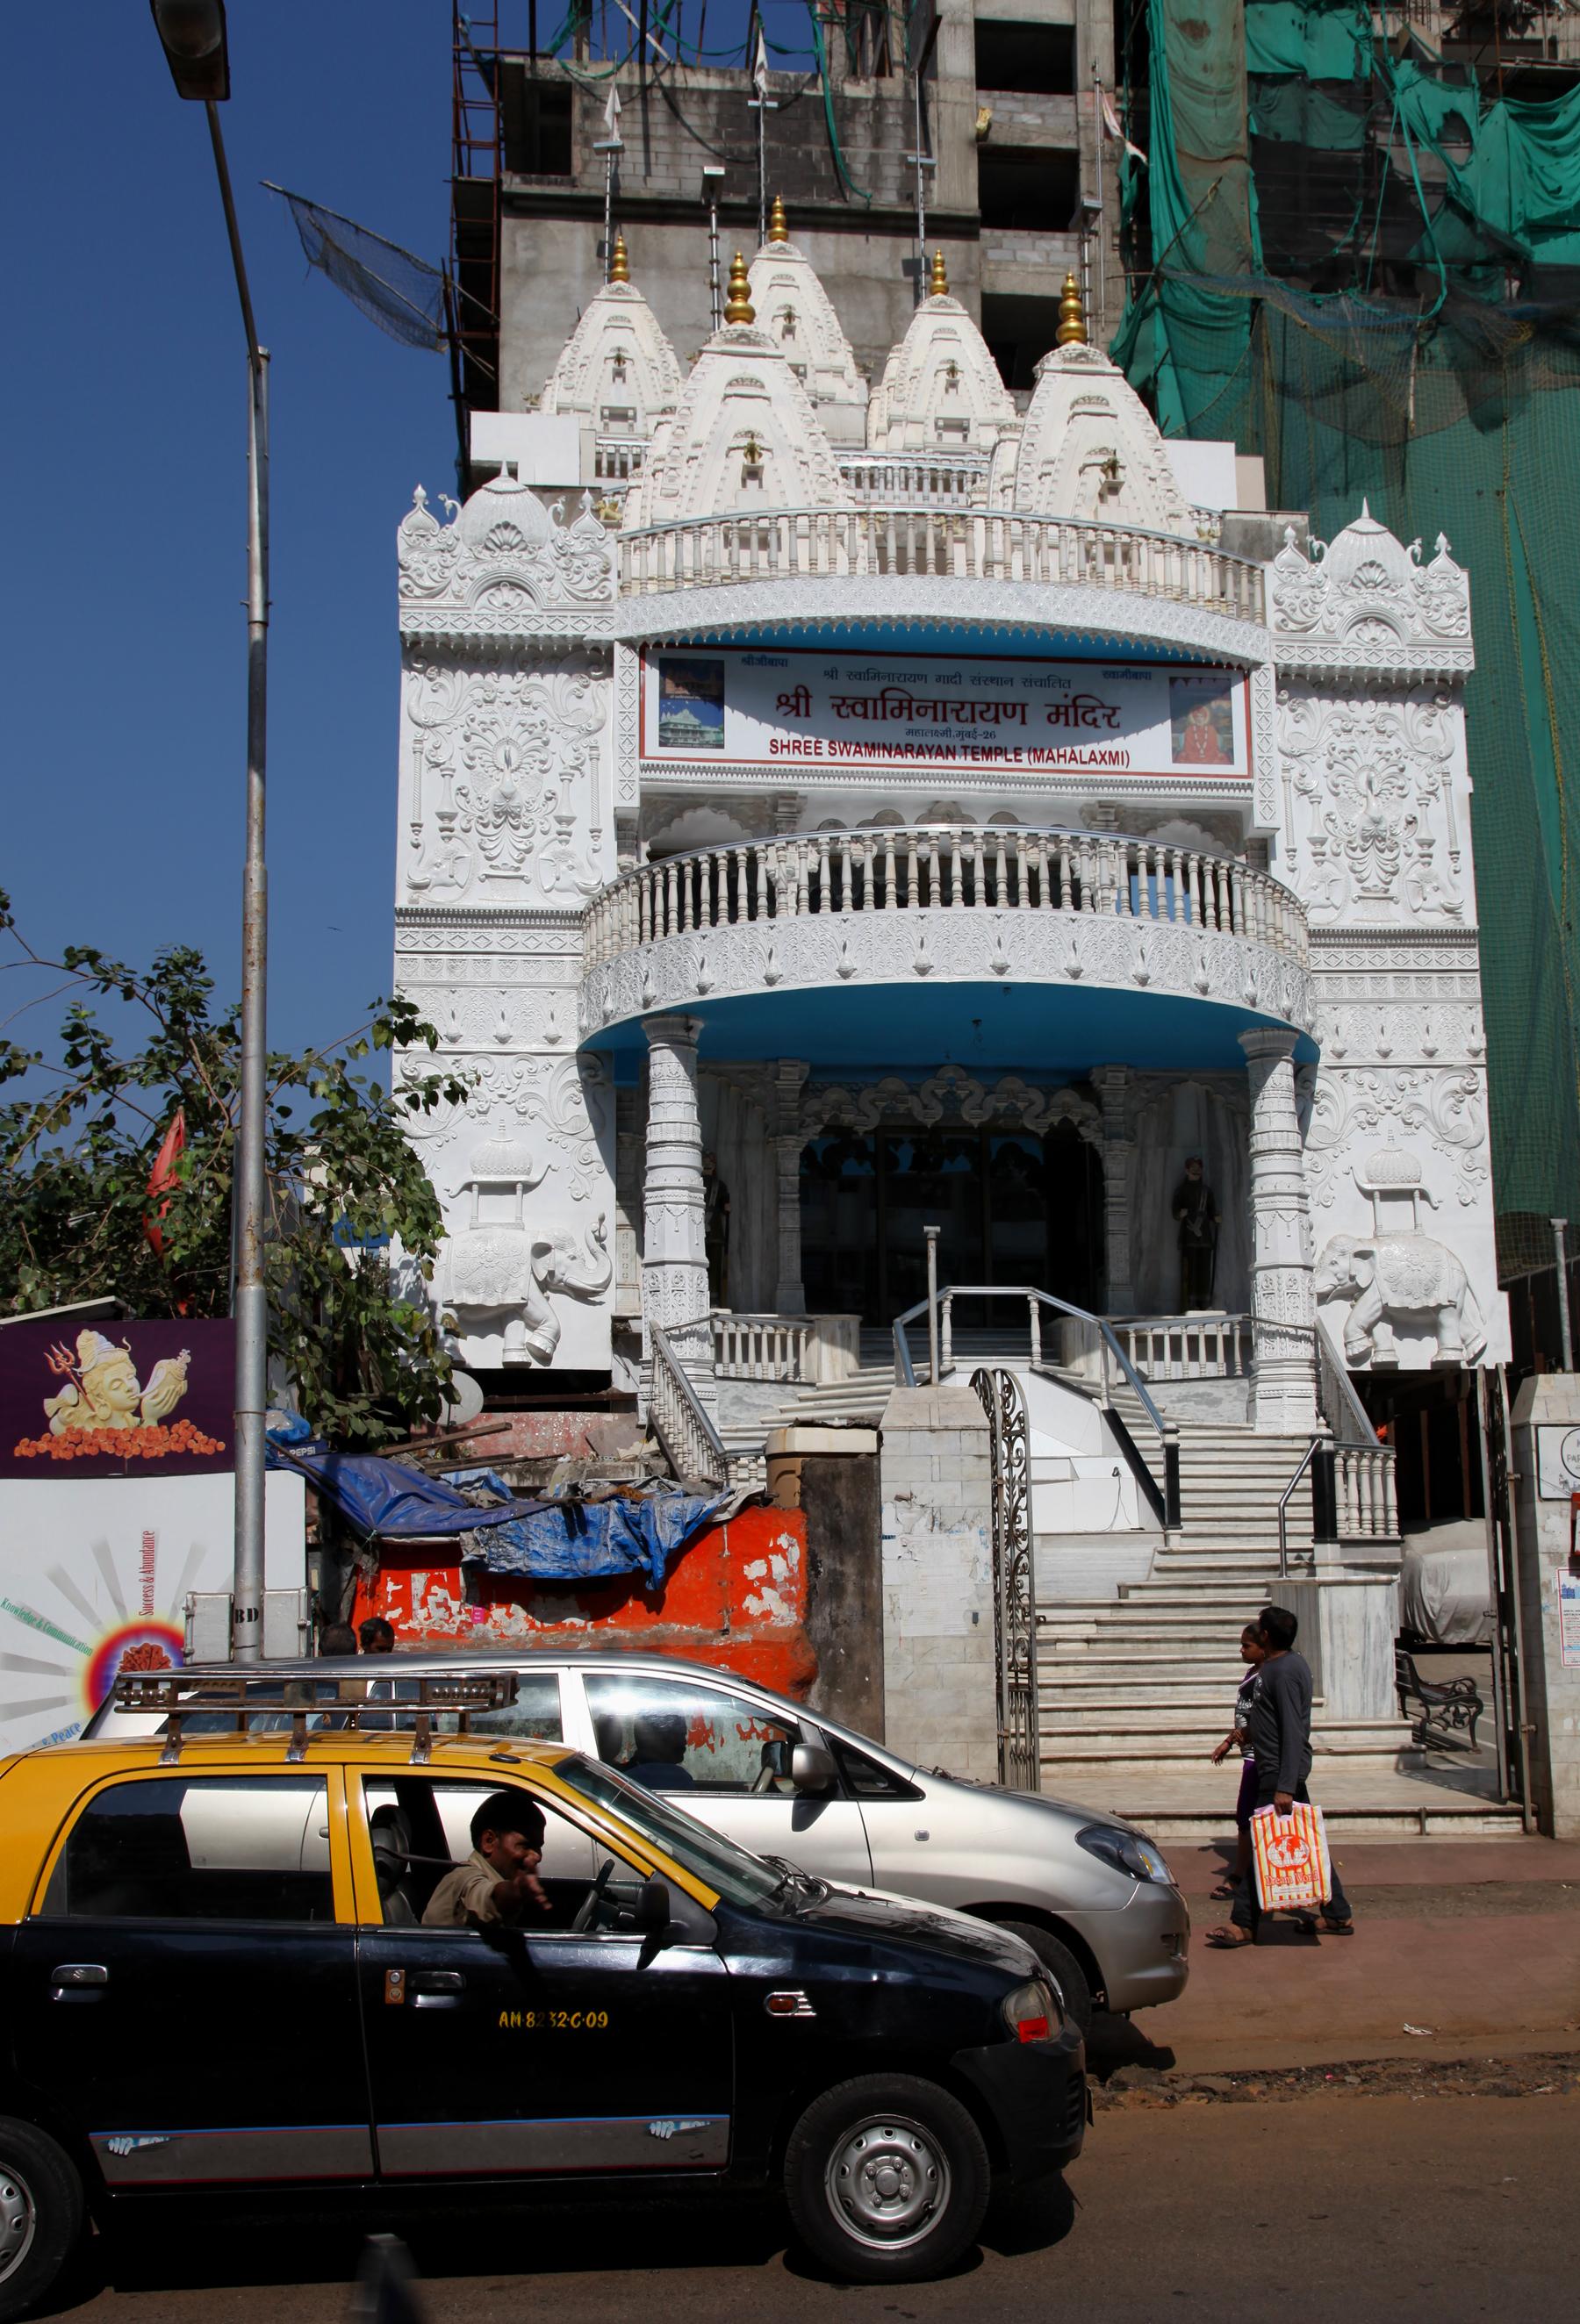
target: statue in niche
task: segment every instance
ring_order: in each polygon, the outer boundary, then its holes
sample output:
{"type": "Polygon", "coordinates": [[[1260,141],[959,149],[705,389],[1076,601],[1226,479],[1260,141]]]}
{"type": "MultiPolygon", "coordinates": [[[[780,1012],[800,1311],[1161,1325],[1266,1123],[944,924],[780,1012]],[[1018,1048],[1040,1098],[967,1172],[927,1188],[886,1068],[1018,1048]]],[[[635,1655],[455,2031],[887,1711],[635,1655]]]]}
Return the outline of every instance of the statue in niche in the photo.
{"type": "Polygon", "coordinates": [[[1212,1308],[1220,1214],[1212,1189],[1205,1179],[1202,1157],[1191,1155],[1185,1163],[1183,1177],[1175,1188],[1170,1210],[1177,1223],[1180,1269],[1179,1309],[1183,1314],[1212,1308]]]}
{"type": "Polygon", "coordinates": [[[730,1200],[727,1185],[718,1175],[716,1156],[711,1151],[704,1153],[702,1164],[704,1195],[704,1232],[710,1307],[726,1309],[728,1303],[728,1271],[730,1200]]]}

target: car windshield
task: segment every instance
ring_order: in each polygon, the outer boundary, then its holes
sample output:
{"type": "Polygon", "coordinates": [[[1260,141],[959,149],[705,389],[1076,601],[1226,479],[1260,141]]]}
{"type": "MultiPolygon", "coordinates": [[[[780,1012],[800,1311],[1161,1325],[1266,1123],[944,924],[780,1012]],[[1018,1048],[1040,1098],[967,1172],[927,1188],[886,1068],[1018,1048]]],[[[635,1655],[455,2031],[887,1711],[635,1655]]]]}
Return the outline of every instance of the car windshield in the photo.
{"type": "Polygon", "coordinates": [[[596,1805],[610,1810],[735,1905],[755,1908],[783,1901],[795,1882],[781,1868],[769,1865],[673,1805],[671,1797],[648,1791],[600,1763],[578,1757],[558,1763],[555,1773],[596,1805]]]}

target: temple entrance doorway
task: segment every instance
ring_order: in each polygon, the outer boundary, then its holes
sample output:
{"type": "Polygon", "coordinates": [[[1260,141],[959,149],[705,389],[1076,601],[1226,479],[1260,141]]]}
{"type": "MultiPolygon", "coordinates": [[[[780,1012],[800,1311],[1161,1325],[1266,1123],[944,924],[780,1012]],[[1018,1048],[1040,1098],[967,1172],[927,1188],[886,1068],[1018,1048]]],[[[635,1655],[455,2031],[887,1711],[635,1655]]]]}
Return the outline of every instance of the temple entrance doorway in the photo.
{"type": "MultiPolygon", "coordinates": [[[[938,1224],[940,1283],[1029,1284],[1090,1309],[1101,1296],[1104,1255],[1103,1167],[1096,1148],[1067,1122],[1044,1134],[1014,1128],[944,1126],[827,1133],[809,1141],[802,1152],[800,1185],[803,1277],[810,1312],[859,1312],[866,1323],[883,1326],[926,1295],[925,1225],[938,1224]]],[[[961,1329],[1012,1320],[999,1302],[959,1301],[954,1317],[961,1329]]]]}

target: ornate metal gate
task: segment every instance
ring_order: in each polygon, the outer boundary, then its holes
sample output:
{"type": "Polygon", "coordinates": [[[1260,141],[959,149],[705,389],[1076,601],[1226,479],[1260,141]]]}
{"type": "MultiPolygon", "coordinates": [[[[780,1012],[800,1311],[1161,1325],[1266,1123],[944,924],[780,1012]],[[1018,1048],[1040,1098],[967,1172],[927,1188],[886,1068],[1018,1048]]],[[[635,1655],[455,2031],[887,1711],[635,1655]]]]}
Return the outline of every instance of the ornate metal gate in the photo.
{"type": "Polygon", "coordinates": [[[1500,1783],[1502,1797],[1520,1803],[1528,1829],[1531,1828],[1528,1740],[1520,1661],[1521,1632],[1510,1487],[1506,1380],[1502,1367],[1480,1369],[1476,1373],[1485,1460],[1483,1487],[1487,1514],[1490,1579],[1494,1618],[1493,1674],[1500,1783]]]}
{"type": "Polygon", "coordinates": [[[994,1590],[1000,1781],[1008,1787],[1033,1793],[1039,1789],[1039,1730],[1034,1561],[1031,1517],[1028,1416],[1023,1393],[1013,1370],[995,1365],[976,1370],[970,1381],[987,1415],[991,1432],[992,1484],[992,1543],[994,1590]]]}

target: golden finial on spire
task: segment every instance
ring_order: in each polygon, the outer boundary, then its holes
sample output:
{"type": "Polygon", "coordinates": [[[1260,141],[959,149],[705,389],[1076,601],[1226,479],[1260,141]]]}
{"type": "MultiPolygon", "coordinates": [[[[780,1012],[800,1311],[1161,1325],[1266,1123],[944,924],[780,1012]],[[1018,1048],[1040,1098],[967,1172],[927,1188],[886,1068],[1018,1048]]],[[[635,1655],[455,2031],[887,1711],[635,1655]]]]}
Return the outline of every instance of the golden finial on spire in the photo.
{"type": "Polygon", "coordinates": [[[930,288],[929,296],[948,296],[948,281],[945,259],[941,248],[936,248],[931,263],[930,288]]]}
{"type": "Polygon", "coordinates": [[[608,281],[612,283],[628,284],[630,281],[628,255],[622,231],[616,231],[609,265],[608,281]]]}
{"type": "Polygon", "coordinates": [[[772,203],[767,231],[768,244],[786,244],[790,239],[787,218],[781,197],[776,194],[772,203]]]}
{"type": "Polygon", "coordinates": [[[1081,296],[1074,272],[1067,272],[1058,305],[1058,320],[1055,345],[1061,346],[1074,344],[1087,345],[1088,337],[1081,296]]]}
{"type": "Polygon", "coordinates": [[[754,309],[751,301],[747,267],[741,251],[736,251],[731,263],[728,280],[728,296],[725,309],[725,324],[752,324],[755,321],[754,309]]]}

